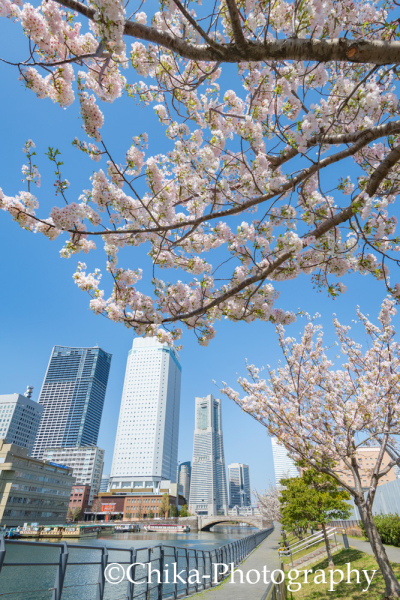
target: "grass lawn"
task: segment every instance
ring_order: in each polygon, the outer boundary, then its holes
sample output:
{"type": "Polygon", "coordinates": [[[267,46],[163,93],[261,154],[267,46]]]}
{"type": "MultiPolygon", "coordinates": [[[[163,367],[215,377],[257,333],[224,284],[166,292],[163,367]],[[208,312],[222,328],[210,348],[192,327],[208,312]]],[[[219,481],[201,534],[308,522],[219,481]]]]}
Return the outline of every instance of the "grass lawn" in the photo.
{"type": "MultiPolygon", "coordinates": [[[[304,584],[304,571],[297,581],[303,584],[300,591],[293,592],[287,591],[287,600],[326,600],[334,598],[342,598],[348,600],[360,600],[364,599],[373,600],[381,600],[384,595],[385,588],[382,575],[380,573],[376,561],[372,556],[355,549],[343,550],[334,555],[335,569],[340,569],[344,574],[344,578],[342,582],[335,585],[333,591],[330,591],[330,572],[326,558],[313,566],[313,573],[308,575],[308,579],[309,583],[304,584]],[[352,570],[357,569],[360,574],[360,584],[357,584],[356,577],[356,573],[352,574],[350,584],[346,583],[347,579],[347,567],[346,563],[351,563],[350,567],[352,570]],[[322,569],[325,573],[326,583],[314,583],[314,578],[316,571],[322,569]],[[374,569],[376,571],[368,590],[363,592],[368,586],[363,570],[367,571],[370,580],[374,569]]],[[[397,577],[400,578],[400,564],[391,563],[397,577]]],[[[334,579],[338,581],[340,578],[340,573],[333,573],[334,579]]],[[[319,572],[320,578],[321,582],[322,576],[319,572]]]]}

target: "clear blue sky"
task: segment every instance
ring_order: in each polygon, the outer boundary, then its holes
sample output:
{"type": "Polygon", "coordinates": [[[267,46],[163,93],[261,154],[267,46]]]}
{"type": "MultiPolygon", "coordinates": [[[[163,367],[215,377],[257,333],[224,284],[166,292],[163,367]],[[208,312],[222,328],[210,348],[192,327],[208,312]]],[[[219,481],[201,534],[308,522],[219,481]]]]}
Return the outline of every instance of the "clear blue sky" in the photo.
{"type": "MultiPolygon", "coordinates": [[[[132,343],[132,332],[90,312],[87,298],[71,281],[78,260],[85,260],[90,267],[103,266],[103,253],[66,260],[58,258],[62,241],[50,242],[43,237],[26,232],[13,222],[8,214],[0,213],[1,290],[0,355],[0,393],[24,393],[27,385],[34,385],[34,399],[38,397],[53,345],[90,346],[97,344],[113,356],[98,445],[106,450],[105,474],[110,470],[128,350],[132,343]]],[[[88,178],[96,165],[72,147],[71,143],[75,136],[85,139],[80,123],[77,104],[64,111],[49,100],[39,100],[18,81],[17,70],[1,64],[0,102],[2,118],[0,122],[1,187],[6,195],[13,195],[23,188],[20,169],[24,159],[21,149],[28,138],[34,139],[37,147],[39,169],[43,176],[43,184],[37,195],[45,213],[60,200],[55,200],[50,170],[43,155],[48,146],[59,147],[65,160],[64,175],[72,182],[70,200],[76,200],[82,189],[90,187],[88,178]]],[[[193,334],[185,332],[180,356],[183,370],[181,401],[179,461],[191,460],[192,454],[194,419],[194,397],[219,393],[212,381],[234,383],[237,375],[245,373],[245,359],[260,365],[277,363],[279,351],[273,326],[265,323],[239,324],[225,322],[217,324],[218,334],[207,348],[199,346],[193,334]]],[[[343,322],[349,323],[355,316],[355,305],[360,304],[363,311],[375,316],[385,292],[383,285],[369,277],[354,276],[345,280],[349,290],[344,296],[334,301],[313,289],[309,279],[303,278],[279,286],[283,293],[276,306],[294,310],[299,307],[311,313],[319,312],[326,327],[327,341],[333,343],[331,317],[334,311],[343,322]]],[[[263,490],[274,479],[271,445],[264,428],[224,397],[223,402],[223,423],[226,464],[238,462],[249,463],[252,489],[263,490]]],[[[155,134],[159,131],[151,109],[143,110],[130,101],[123,99],[106,108],[106,125],[103,130],[106,142],[119,154],[118,160],[122,160],[132,136],[144,131],[155,134]]],[[[0,56],[10,59],[24,60],[26,46],[18,26],[1,18],[0,56]]],[[[125,255],[125,264],[133,268],[141,267],[146,259],[142,250],[125,255]]],[[[158,152],[167,150],[161,130],[151,151],[158,152]]],[[[296,335],[303,325],[299,322],[289,327],[290,335],[296,335]]]]}

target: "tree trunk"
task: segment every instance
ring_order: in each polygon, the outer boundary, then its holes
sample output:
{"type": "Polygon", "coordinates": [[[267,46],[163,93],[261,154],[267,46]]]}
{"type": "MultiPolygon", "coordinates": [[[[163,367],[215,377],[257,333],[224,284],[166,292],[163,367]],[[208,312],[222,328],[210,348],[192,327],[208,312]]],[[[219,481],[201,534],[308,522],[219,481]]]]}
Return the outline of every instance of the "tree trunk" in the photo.
{"type": "Polygon", "coordinates": [[[320,525],[322,525],[322,529],[326,548],[328,560],[329,568],[333,568],[334,566],[333,558],[332,557],[329,539],[326,532],[326,527],[324,523],[320,525]]]}
{"type": "Polygon", "coordinates": [[[373,519],[372,510],[364,503],[360,504],[356,502],[357,506],[375,558],[385,581],[386,593],[385,598],[400,598],[400,584],[391,566],[377,528],[373,519]]]}

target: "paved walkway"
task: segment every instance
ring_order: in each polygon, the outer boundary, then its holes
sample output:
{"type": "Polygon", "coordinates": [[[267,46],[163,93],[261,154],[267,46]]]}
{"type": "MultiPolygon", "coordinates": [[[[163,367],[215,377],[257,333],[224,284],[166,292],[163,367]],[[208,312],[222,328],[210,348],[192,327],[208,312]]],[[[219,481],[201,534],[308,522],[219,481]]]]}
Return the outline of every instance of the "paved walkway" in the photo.
{"type": "MultiPolygon", "coordinates": [[[[355,548],[372,555],[373,553],[372,549],[369,542],[352,538],[348,538],[349,543],[351,547],[355,548]]],[[[400,548],[395,547],[386,545],[384,545],[388,558],[392,562],[400,563],[400,548]]]]}
{"type": "MultiPolygon", "coordinates": [[[[277,523],[273,531],[247,559],[236,568],[243,572],[243,584],[241,584],[238,576],[232,584],[230,576],[216,588],[209,589],[194,596],[195,599],[208,600],[238,600],[261,600],[262,597],[268,586],[263,583],[263,569],[265,565],[269,572],[279,568],[279,563],[278,552],[281,526],[277,523]],[[259,583],[249,584],[246,580],[246,573],[253,569],[261,573],[261,577],[259,583]]],[[[250,580],[255,581],[256,577],[256,573],[250,573],[250,580]]],[[[270,572],[267,576],[270,582],[270,572]]]]}

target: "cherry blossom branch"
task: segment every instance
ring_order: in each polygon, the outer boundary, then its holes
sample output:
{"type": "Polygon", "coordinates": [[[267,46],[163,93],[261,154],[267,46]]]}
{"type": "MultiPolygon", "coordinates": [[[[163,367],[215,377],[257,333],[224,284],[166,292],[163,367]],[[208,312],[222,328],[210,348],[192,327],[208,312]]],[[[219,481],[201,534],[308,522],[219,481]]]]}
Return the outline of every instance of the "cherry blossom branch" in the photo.
{"type": "MultiPolygon", "coordinates": [[[[395,41],[351,39],[344,38],[330,39],[318,39],[288,38],[262,42],[245,40],[245,44],[241,46],[229,44],[220,44],[216,47],[191,44],[167,32],[132,21],[126,21],[123,34],[139,39],[155,43],[176,53],[185,58],[201,61],[233,63],[285,60],[328,62],[333,61],[357,63],[362,64],[387,65],[400,63],[400,42],[395,41]]],[[[76,0],[55,0],[59,4],[75,11],[94,21],[95,10],[76,0]]]]}

